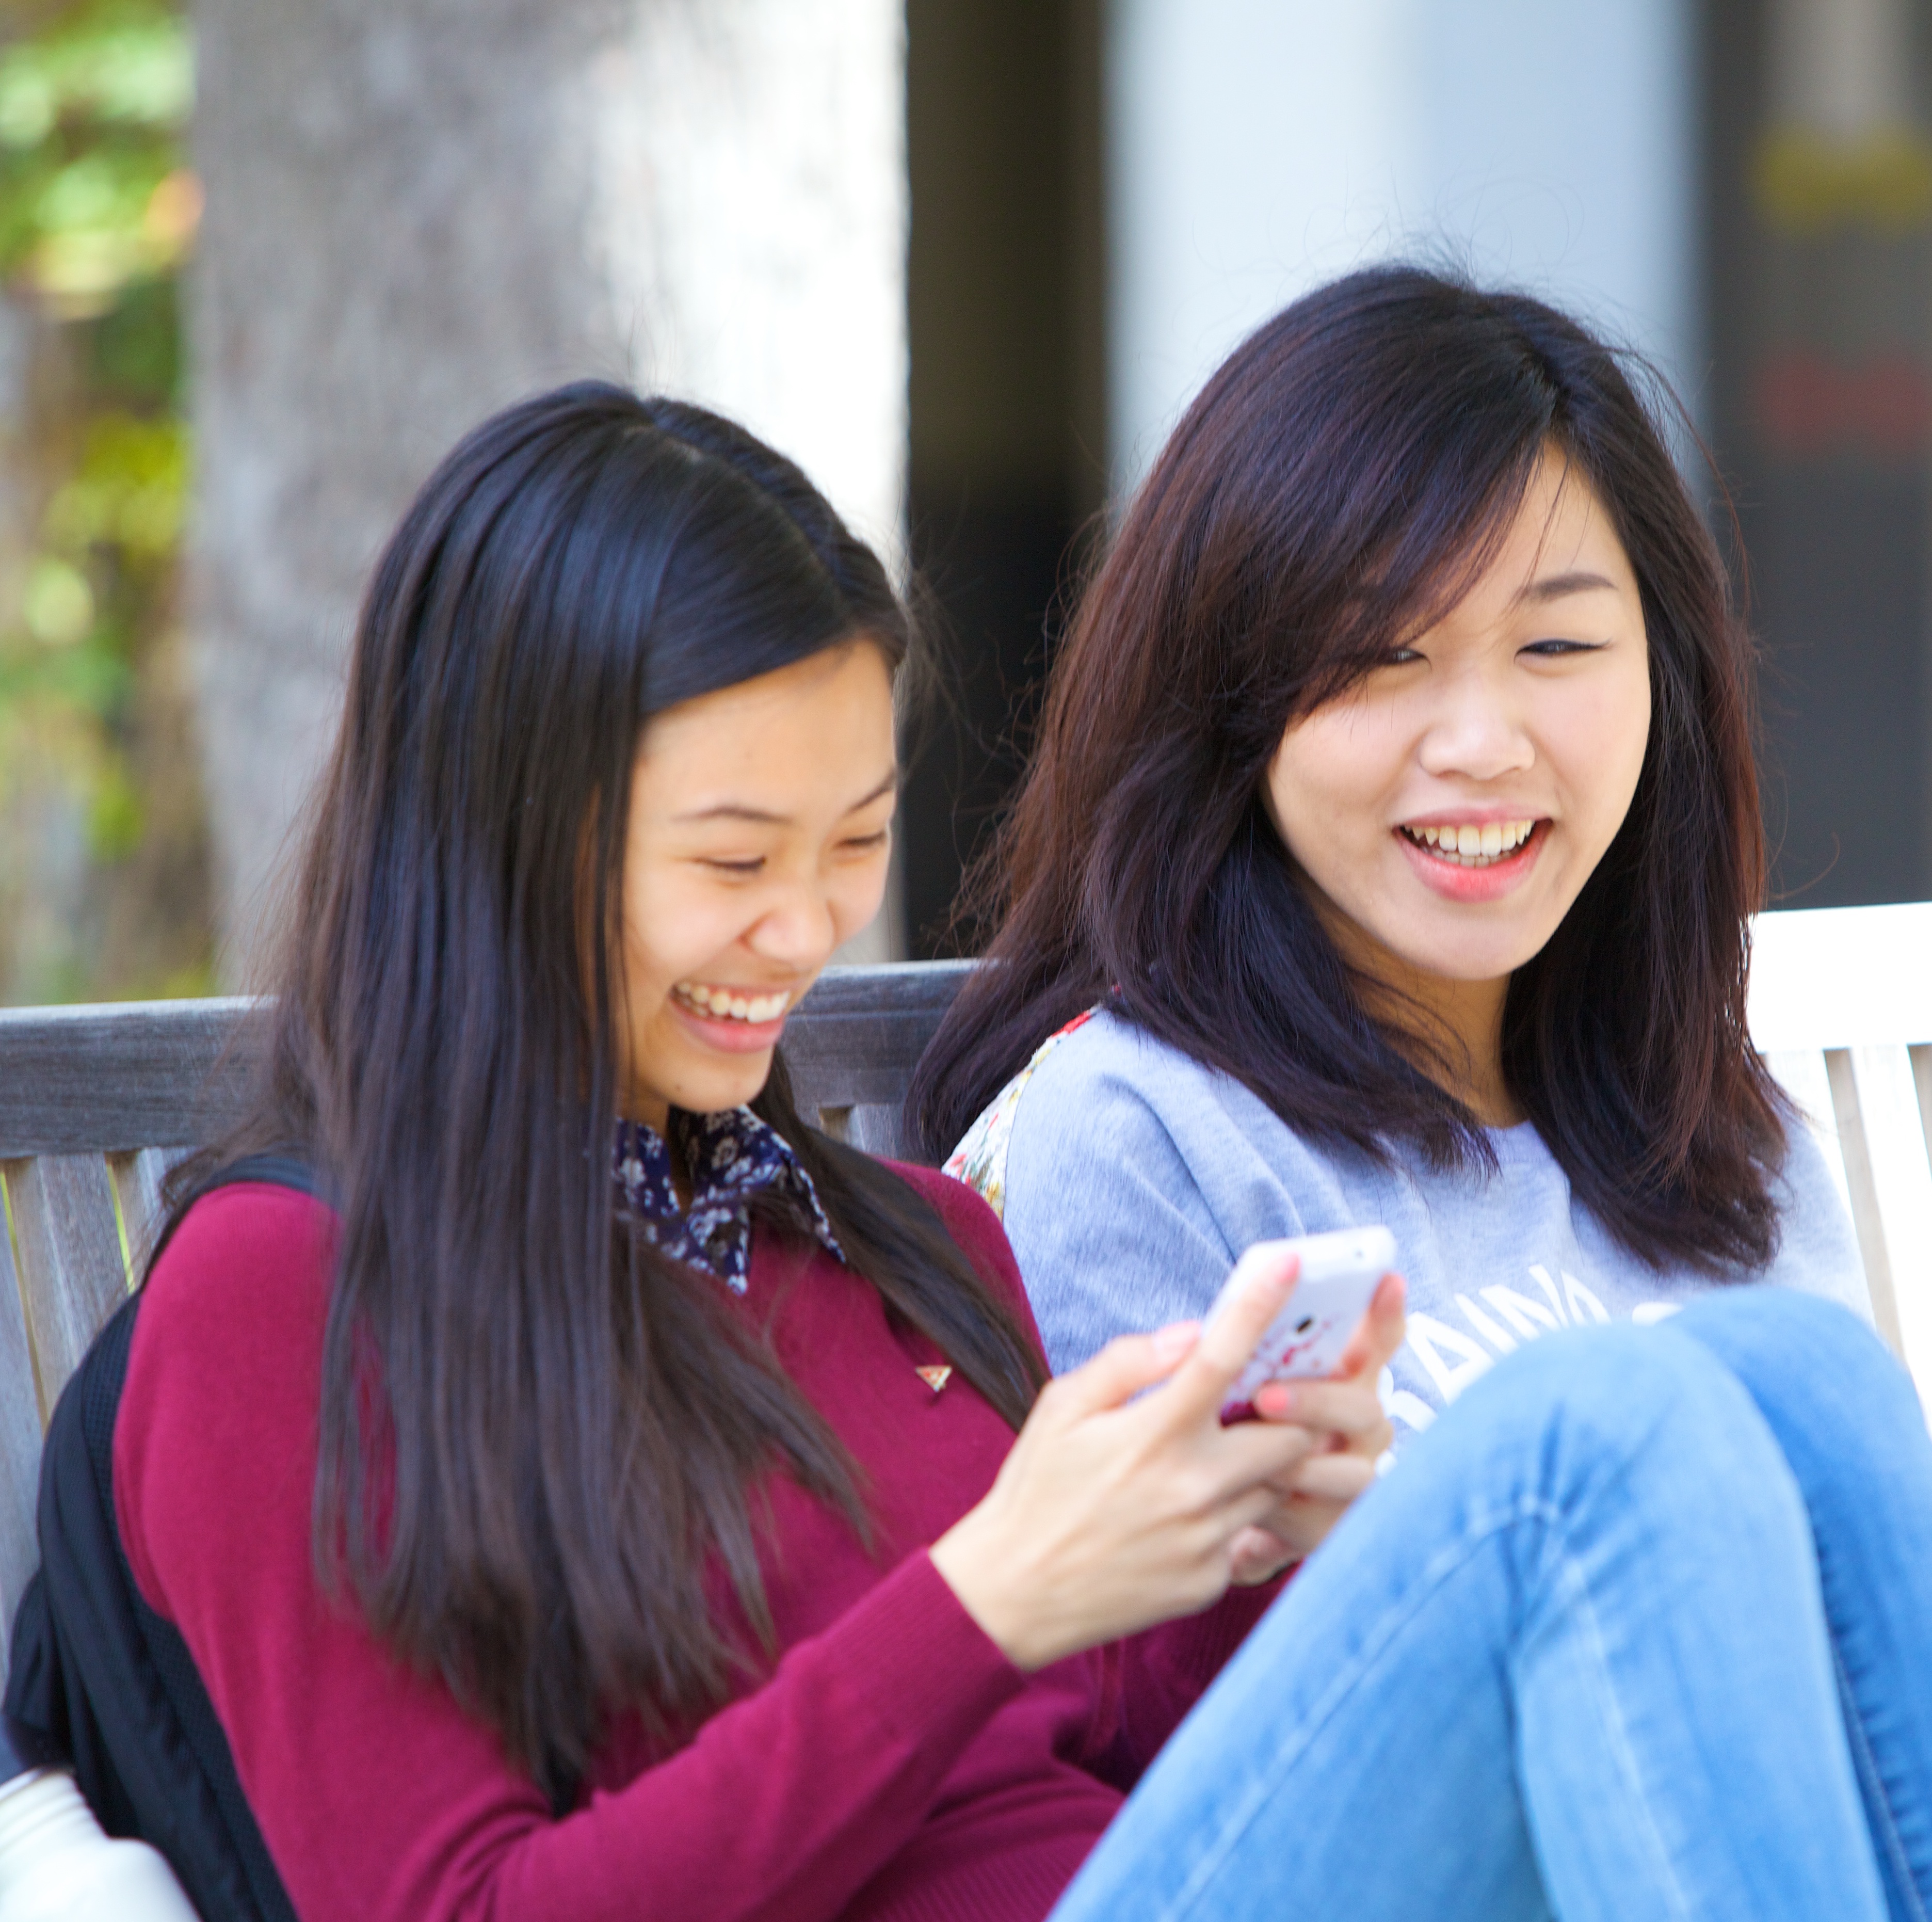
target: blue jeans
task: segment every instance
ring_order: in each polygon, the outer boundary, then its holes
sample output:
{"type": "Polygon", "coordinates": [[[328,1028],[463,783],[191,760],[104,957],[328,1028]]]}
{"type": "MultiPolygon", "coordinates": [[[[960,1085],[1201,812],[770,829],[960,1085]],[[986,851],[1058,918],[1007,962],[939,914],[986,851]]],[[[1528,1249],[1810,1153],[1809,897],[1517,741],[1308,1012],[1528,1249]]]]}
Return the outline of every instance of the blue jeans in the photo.
{"type": "Polygon", "coordinates": [[[1570,1330],[1526,1347],[1470,1389],[1343,1519],[1168,1743],[1054,1910],[1053,1922],[1143,1922],[1336,1916],[1355,1922],[1515,1922],[1516,1918],[1738,1917],[1762,1922],[1870,1922],[1932,1913],[1932,1441],[1906,1375],[1854,1317],[1826,1303],[1768,1287],[1716,1293],[1660,1326],[1570,1330]]]}

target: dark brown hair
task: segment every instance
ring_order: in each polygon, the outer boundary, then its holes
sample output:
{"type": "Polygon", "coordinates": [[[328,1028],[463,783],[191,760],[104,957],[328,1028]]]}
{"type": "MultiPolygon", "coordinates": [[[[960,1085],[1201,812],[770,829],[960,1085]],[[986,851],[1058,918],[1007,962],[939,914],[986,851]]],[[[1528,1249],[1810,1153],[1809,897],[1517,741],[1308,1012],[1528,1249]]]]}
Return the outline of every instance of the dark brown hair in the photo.
{"type": "MultiPolygon", "coordinates": [[[[616,1103],[614,1014],[628,787],[640,728],[664,708],[857,638],[903,659],[909,623],[881,568],[796,467],[730,423],[693,407],[584,383],[510,408],[466,439],[424,485],[376,568],[356,636],[346,706],[290,914],[266,1081],[252,1119],[211,1164],[261,1146],[294,1147],[319,1168],[340,1212],[340,1256],[327,1320],[314,1530],[321,1576],[347,1581],[377,1633],[416,1668],[439,1673],[554,1796],[581,1771],[612,1710],[690,1718],[716,1704],[747,1651],[726,1646],[706,1607],[706,1570],[715,1556],[759,1629],[769,1632],[757,1554],[758,1479],[785,1471],[865,1526],[865,1495],[838,1442],[712,1280],[662,1257],[616,1215],[611,1173],[616,1103]]],[[[1016,1426],[1042,1379],[1028,1340],[904,1179],[801,1121],[781,1061],[755,1107],[797,1151],[854,1267],[1016,1426]]]]}
{"type": "Polygon", "coordinates": [[[1485,1162],[1492,1152],[1473,1116],[1374,1022],[1260,801],[1266,770],[1290,720],[1336,694],[1459,598],[1508,529],[1544,448],[1555,446],[1599,497],[1634,566],[1648,632],[1653,710],[1646,754],[1628,817],[1551,941],[1511,977],[1504,1017],[1503,1064],[1509,1086],[1591,1212],[1638,1257],[1731,1273],[1760,1267],[1775,1251],[1778,1218],[1768,1180],[1784,1153],[1782,1104],[1744,1029],[1748,917],[1762,902],[1766,866],[1753,755],[1754,661],[1719,553],[1648,410],[1615,354],[1569,318],[1528,296],[1480,292],[1415,268],[1387,267],[1350,276],[1294,304],[1245,341],[1210,379],[1163,450],[1086,590],[1052,674],[1036,754],[1007,824],[968,887],[992,938],[920,1067],[910,1105],[926,1152],[942,1155],[1045,1036],[1106,995],[1125,1019],[1248,1087],[1304,1135],[1382,1158],[1406,1142],[1438,1165],[1485,1162]]]}

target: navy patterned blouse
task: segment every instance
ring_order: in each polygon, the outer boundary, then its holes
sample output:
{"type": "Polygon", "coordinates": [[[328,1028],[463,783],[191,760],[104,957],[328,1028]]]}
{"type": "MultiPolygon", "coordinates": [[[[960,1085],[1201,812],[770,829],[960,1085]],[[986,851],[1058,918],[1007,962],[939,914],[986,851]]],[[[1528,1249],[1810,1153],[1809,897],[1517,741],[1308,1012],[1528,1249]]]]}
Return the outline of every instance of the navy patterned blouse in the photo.
{"type": "Polygon", "coordinates": [[[669,1121],[694,1191],[688,1209],[679,1206],[669,1147],[664,1138],[643,1123],[620,1120],[616,1141],[614,1174],[622,1196],[622,1209],[664,1254],[704,1269],[742,1294],[748,1287],[752,1197],[767,1188],[788,1194],[807,1209],[820,1242],[842,1263],[845,1260],[813,1185],[789,1143],[747,1107],[704,1115],[672,1109],[669,1121]]]}

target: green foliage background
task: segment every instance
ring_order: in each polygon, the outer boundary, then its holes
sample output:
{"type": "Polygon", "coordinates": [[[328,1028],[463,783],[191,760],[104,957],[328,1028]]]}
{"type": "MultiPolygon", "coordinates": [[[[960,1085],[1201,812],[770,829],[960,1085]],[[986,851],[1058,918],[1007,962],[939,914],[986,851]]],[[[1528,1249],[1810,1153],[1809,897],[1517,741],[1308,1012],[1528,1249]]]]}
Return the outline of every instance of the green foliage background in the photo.
{"type": "MultiPolygon", "coordinates": [[[[186,165],[185,136],[193,98],[193,55],[182,8],[165,0],[68,0],[0,19],[0,284],[26,323],[34,361],[20,386],[27,403],[7,452],[16,498],[28,502],[27,536],[0,572],[0,819],[16,838],[44,830],[50,797],[80,803],[91,924],[39,958],[0,959],[0,1000],[205,991],[210,981],[205,848],[186,731],[176,608],[179,551],[190,475],[177,290],[200,216],[200,187],[186,165]]],[[[20,842],[11,869],[16,890],[44,880],[46,854],[20,842]]]]}

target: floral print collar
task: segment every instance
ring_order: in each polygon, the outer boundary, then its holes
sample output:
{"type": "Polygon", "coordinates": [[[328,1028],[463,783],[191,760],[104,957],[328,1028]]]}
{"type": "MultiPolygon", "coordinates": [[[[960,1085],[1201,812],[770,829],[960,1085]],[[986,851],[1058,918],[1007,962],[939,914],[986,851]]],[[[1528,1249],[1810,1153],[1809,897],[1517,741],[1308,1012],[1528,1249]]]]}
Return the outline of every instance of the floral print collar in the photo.
{"type": "Polygon", "coordinates": [[[768,1188],[788,1194],[808,1209],[818,1240],[842,1263],[845,1259],[813,1185],[789,1143],[747,1107],[704,1114],[672,1110],[669,1125],[692,1180],[693,1194],[688,1210],[680,1207],[666,1140],[645,1124],[620,1120],[614,1169],[625,1212],[664,1255],[705,1270],[742,1295],[748,1287],[751,1235],[750,1204],[753,1196],[768,1188]]]}
{"type": "Polygon", "coordinates": [[[945,1163],[942,1172],[974,1188],[1004,1220],[1004,1185],[1010,1143],[1019,1100],[1034,1074],[1059,1044],[1100,1012],[1102,1004],[1078,1015],[1046,1040],[971,1125],[945,1163]]]}

